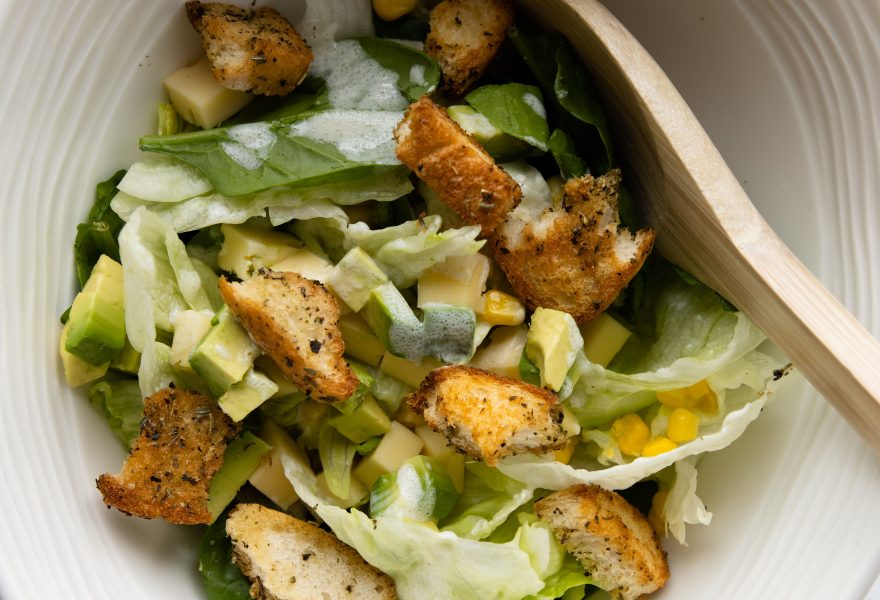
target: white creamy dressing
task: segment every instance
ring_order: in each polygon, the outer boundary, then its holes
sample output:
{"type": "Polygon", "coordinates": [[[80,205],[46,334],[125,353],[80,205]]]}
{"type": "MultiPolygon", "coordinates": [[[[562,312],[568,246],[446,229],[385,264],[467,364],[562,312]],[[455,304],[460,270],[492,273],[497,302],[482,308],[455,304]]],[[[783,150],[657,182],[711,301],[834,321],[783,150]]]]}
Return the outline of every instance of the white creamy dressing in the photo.
{"type": "Polygon", "coordinates": [[[332,110],[315,114],[290,126],[290,134],[333,145],[349,160],[357,162],[367,162],[381,164],[400,164],[394,152],[396,145],[393,136],[393,129],[403,117],[403,113],[399,111],[332,110]]]}
{"type": "Polygon", "coordinates": [[[421,64],[412,64],[409,75],[410,80],[415,84],[419,86],[425,87],[427,86],[427,82],[425,78],[425,66],[421,64]]]}
{"type": "Polygon", "coordinates": [[[405,464],[397,470],[396,482],[399,492],[399,502],[392,505],[383,516],[388,517],[406,517],[410,519],[426,521],[430,520],[436,500],[436,491],[430,486],[423,486],[418,473],[412,465],[405,464]]]}
{"type": "Polygon", "coordinates": [[[245,169],[254,170],[260,168],[269,155],[276,141],[276,136],[269,128],[267,123],[253,123],[233,126],[227,130],[228,140],[221,142],[221,146],[228,157],[245,169]]]}
{"type": "Polygon", "coordinates": [[[541,118],[546,120],[547,117],[545,108],[540,98],[530,93],[525,93],[522,98],[525,104],[526,104],[541,118]]]}
{"type": "Polygon", "coordinates": [[[410,104],[397,87],[398,75],[393,71],[384,68],[364,52],[359,43],[353,40],[345,40],[340,42],[326,41],[313,49],[314,57],[310,73],[321,78],[326,82],[331,104],[338,109],[402,111],[410,104]]]}

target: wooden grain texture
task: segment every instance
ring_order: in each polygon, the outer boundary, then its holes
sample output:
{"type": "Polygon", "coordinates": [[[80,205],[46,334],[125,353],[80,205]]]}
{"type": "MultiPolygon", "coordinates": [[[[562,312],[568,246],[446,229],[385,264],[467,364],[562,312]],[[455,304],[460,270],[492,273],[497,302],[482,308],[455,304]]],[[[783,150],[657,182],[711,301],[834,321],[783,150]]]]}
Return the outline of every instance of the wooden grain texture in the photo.
{"type": "Polygon", "coordinates": [[[596,0],[532,0],[525,9],[568,38],[590,68],[605,98],[616,136],[617,155],[623,159],[628,185],[635,191],[649,224],[657,230],[657,246],[662,254],[723,295],[747,315],[788,355],[797,368],[879,454],[880,450],[880,344],[797,259],[761,217],[700,124],[663,71],[618,20],[596,0]]]}

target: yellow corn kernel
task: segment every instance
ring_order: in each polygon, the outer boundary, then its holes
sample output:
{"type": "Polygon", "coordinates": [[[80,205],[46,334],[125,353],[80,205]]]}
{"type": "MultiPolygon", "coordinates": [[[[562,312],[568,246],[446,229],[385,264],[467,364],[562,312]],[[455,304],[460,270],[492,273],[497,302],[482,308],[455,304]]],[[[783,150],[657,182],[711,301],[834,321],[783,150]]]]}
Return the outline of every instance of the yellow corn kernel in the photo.
{"type": "Polygon", "coordinates": [[[658,391],[656,394],[657,400],[662,404],[674,408],[692,408],[696,402],[691,396],[689,392],[689,388],[674,389],[676,390],[658,391]]]}
{"type": "Polygon", "coordinates": [[[677,443],[684,443],[696,439],[700,422],[699,416],[689,410],[681,408],[676,408],[669,416],[667,428],[667,435],[670,440],[677,443]]]}
{"type": "Polygon", "coordinates": [[[643,448],[641,455],[647,457],[656,456],[674,449],[678,447],[676,443],[664,436],[658,436],[658,437],[646,443],[643,448]]]}
{"type": "Polygon", "coordinates": [[[621,452],[633,456],[638,456],[642,453],[644,448],[650,437],[650,430],[640,416],[634,413],[631,413],[619,418],[612,423],[611,430],[612,434],[618,442],[621,452]]]}
{"type": "Polygon", "coordinates": [[[663,515],[666,501],[668,494],[668,490],[659,490],[653,497],[648,516],[649,522],[658,534],[665,534],[666,526],[665,519],[663,515]]]}
{"type": "Polygon", "coordinates": [[[573,437],[567,440],[565,446],[552,452],[555,461],[568,464],[571,459],[579,438],[573,437]]]}
{"type": "Polygon", "coordinates": [[[522,302],[517,298],[509,294],[496,290],[489,290],[482,295],[482,306],[478,314],[481,319],[492,325],[504,325],[513,326],[521,324],[525,318],[525,308],[522,302]]]}
{"type": "Polygon", "coordinates": [[[373,0],[372,4],[375,11],[379,17],[386,21],[393,21],[411,12],[417,6],[417,0],[373,0]]]}
{"type": "Polygon", "coordinates": [[[713,414],[717,413],[719,408],[717,395],[710,389],[705,395],[701,396],[695,406],[699,410],[708,414],[713,414]]]}
{"type": "Polygon", "coordinates": [[[704,379],[694,384],[685,388],[657,392],[656,396],[658,401],[666,406],[673,408],[681,408],[690,409],[697,407],[706,412],[717,412],[717,397],[704,379]]]}

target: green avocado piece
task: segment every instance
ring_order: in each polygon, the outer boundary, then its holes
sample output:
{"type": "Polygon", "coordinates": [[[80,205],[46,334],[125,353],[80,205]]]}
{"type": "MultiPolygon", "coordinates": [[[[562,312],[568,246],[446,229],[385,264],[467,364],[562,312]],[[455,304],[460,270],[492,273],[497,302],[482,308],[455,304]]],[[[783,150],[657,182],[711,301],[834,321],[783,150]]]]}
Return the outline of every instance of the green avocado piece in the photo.
{"type": "Polygon", "coordinates": [[[71,310],[69,323],[70,327],[65,346],[66,350],[89,364],[98,365],[106,363],[116,356],[124,346],[125,338],[125,320],[123,307],[116,304],[103,293],[107,287],[121,286],[121,282],[112,281],[99,274],[104,281],[96,287],[96,292],[80,292],[75,299],[71,310]]]}
{"type": "Polygon", "coordinates": [[[134,349],[126,337],[122,350],[110,361],[110,368],[117,371],[134,375],[137,375],[140,365],[141,353],[134,349]]]}
{"type": "Polygon", "coordinates": [[[190,366],[203,380],[212,394],[219,397],[226,393],[234,384],[242,380],[253,364],[254,359],[260,354],[260,349],[251,339],[245,329],[235,321],[228,307],[223,307],[216,316],[217,323],[212,327],[193,351],[189,360],[190,366]]]}
{"type": "Polygon", "coordinates": [[[270,446],[249,431],[245,430],[229,444],[224,454],[222,466],[212,478],[209,489],[208,509],[212,517],[212,522],[220,516],[244,484],[259,465],[263,456],[270,451],[270,446]]]}
{"type": "Polygon", "coordinates": [[[418,363],[423,356],[424,334],[424,327],[402,295],[392,282],[388,281],[372,290],[360,313],[386,348],[393,354],[418,363]]]}
{"type": "Polygon", "coordinates": [[[583,339],[576,323],[571,315],[565,312],[552,309],[538,308],[532,315],[525,348],[526,356],[539,368],[542,385],[557,391],[561,389],[568,371],[574,362],[577,354],[583,347],[583,339]]]}
{"type": "Polygon", "coordinates": [[[464,105],[454,105],[447,108],[447,112],[450,118],[457,123],[469,134],[495,159],[500,162],[505,162],[526,156],[532,149],[529,144],[502,131],[493,125],[488,118],[471,107],[464,105]]]}
{"type": "Polygon", "coordinates": [[[390,430],[391,424],[390,420],[372,396],[366,396],[358,407],[352,413],[340,415],[330,420],[330,424],[334,426],[341,434],[356,444],[360,444],[376,436],[385,434],[390,430]]]}
{"type": "Polygon", "coordinates": [[[223,412],[235,421],[240,422],[250,413],[278,391],[278,385],[270,378],[256,370],[250,369],[241,381],[232,385],[229,390],[218,399],[218,403],[223,412]]]}
{"type": "Polygon", "coordinates": [[[474,348],[474,337],[476,326],[476,317],[474,311],[470,308],[448,305],[425,305],[423,309],[423,321],[425,336],[425,354],[436,357],[443,362],[453,364],[458,364],[466,362],[471,358],[474,348]]]}

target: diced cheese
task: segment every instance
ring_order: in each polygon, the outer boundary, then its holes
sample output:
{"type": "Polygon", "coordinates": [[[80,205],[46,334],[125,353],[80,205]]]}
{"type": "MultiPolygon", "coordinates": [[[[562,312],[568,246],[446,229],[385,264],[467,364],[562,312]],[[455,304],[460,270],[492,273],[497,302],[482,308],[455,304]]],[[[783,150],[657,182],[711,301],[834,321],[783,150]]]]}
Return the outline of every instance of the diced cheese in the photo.
{"type": "Polygon", "coordinates": [[[203,56],[198,61],[171,74],[163,81],[171,103],[183,119],[204,129],[210,129],[232,116],[254,99],[253,95],[224,87],[214,79],[207,58],[203,56]]]}
{"type": "Polygon", "coordinates": [[[392,421],[390,429],[373,452],[364,458],[353,471],[355,477],[369,488],[382,474],[397,470],[407,459],[419,454],[424,444],[421,438],[407,428],[396,421],[392,421]]]}

